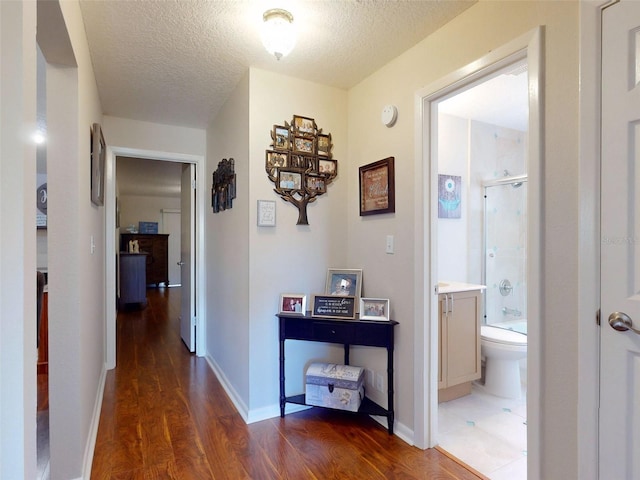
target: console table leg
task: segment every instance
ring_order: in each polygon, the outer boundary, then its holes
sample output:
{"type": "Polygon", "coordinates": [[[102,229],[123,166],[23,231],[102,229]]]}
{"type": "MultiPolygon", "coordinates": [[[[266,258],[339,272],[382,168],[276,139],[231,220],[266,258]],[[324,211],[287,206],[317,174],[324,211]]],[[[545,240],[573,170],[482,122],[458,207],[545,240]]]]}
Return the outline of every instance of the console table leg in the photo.
{"type": "MultiPolygon", "coordinates": [[[[285,354],[284,339],[280,339],[280,360],[279,364],[280,370],[280,417],[284,419],[285,413],[285,405],[286,401],[285,392],[285,354]]],[[[279,321],[282,323],[282,320],[279,321]]],[[[281,331],[282,333],[282,326],[281,331]]]]}
{"type": "Polygon", "coordinates": [[[388,391],[388,430],[390,435],[393,435],[394,417],[394,370],[393,347],[389,347],[387,350],[387,379],[388,383],[387,387],[388,391]]]}

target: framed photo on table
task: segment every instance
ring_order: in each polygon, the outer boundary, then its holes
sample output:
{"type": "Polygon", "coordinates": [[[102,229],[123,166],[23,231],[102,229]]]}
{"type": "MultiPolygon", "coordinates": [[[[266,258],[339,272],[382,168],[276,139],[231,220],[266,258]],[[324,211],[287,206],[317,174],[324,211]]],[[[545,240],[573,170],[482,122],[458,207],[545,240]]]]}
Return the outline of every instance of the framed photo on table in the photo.
{"type": "Polygon", "coordinates": [[[390,303],[389,299],[373,298],[360,298],[360,302],[359,307],[361,320],[369,320],[390,321],[390,303]]]}
{"type": "Polygon", "coordinates": [[[360,216],[388,213],[395,213],[394,157],[388,157],[388,158],[363,166],[359,168],[360,204],[360,216]]]}
{"type": "Polygon", "coordinates": [[[280,295],[279,313],[296,314],[305,315],[306,311],[306,295],[302,294],[292,293],[285,293],[280,295]]]}
{"type": "Polygon", "coordinates": [[[332,268],[328,269],[325,287],[325,295],[349,296],[353,296],[357,298],[361,297],[362,285],[362,269],[339,269],[332,268]]]}

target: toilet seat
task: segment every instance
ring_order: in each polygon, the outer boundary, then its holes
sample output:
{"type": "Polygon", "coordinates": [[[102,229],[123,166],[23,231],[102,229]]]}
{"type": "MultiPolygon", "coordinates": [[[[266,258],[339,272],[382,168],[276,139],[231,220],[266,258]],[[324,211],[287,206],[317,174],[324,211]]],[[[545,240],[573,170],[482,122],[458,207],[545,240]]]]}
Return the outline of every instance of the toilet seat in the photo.
{"type": "Polygon", "coordinates": [[[527,346],[527,336],[521,333],[507,329],[485,325],[481,325],[481,339],[499,344],[518,346],[527,346]]]}

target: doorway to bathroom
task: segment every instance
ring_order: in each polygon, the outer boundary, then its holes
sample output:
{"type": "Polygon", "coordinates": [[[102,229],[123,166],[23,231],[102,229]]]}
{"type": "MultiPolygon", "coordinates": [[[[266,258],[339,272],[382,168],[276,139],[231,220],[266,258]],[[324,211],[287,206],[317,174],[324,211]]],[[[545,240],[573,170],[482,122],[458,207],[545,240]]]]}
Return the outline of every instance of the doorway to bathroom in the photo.
{"type": "MultiPolygon", "coordinates": [[[[526,405],[527,391],[536,389],[539,384],[539,324],[527,329],[527,335],[515,331],[516,323],[527,323],[539,310],[539,245],[541,140],[540,136],[541,30],[535,30],[435,83],[418,94],[422,102],[422,157],[424,212],[424,332],[416,332],[424,337],[424,360],[426,389],[423,399],[425,409],[424,432],[425,446],[439,447],[489,478],[523,479],[537,476],[539,451],[538,404],[526,405]],[[447,332],[447,346],[465,344],[464,352],[473,351],[474,363],[464,356],[468,387],[451,389],[446,383],[446,395],[442,395],[441,372],[442,332],[447,332]],[[458,319],[457,315],[443,315],[443,307],[446,312],[464,307],[453,297],[441,294],[457,285],[478,293],[480,300],[469,312],[469,322],[478,328],[457,330],[466,332],[467,338],[449,338],[447,319],[458,319]],[[507,392],[494,389],[487,372],[496,371],[493,351],[512,350],[510,334],[518,335],[517,348],[521,359],[510,360],[508,370],[515,375],[511,383],[519,384],[507,392]],[[509,322],[511,329],[493,328],[504,332],[508,340],[484,336],[483,325],[509,322]],[[485,363],[485,352],[493,353],[485,363]]],[[[502,378],[505,370],[500,366],[497,377],[502,378]]],[[[456,362],[447,351],[447,362],[456,362]]]]}
{"type": "MultiPolygon", "coordinates": [[[[526,429],[526,283],[526,228],[527,224],[526,179],[528,119],[527,64],[524,58],[483,78],[472,86],[436,103],[438,150],[437,160],[438,188],[434,193],[438,201],[437,236],[437,274],[440,285],[461,285],[462,292],[473,289],[481,300],[471,316],[457,321],[469,322],[470,329],[456,329],[459,338],[451,338],[451,316],[441,318],[441,339],[447,332],[449,345],[467,345],[466,352],[473,351],[476,362],[470,365],[471,380],[461,379],[459,384],[450,381],[439,390],[438,419],[438,445],[489,478],[526,479],[527,460],[526,429]],[[513,344],[490,342],[500,350],[489,355],[485,336],[498,327],[512,333],[516,327],[522,340],[513,344]],[[516,355],[507,365],[504,355],[516,355]]],[[[448,362],[448,370],[458,369],[467,359],[449,354],[439,356],[441,365],[448,362]]],[[[452,292],[451,298],[455,299],[461,292],[452,292]]]]}

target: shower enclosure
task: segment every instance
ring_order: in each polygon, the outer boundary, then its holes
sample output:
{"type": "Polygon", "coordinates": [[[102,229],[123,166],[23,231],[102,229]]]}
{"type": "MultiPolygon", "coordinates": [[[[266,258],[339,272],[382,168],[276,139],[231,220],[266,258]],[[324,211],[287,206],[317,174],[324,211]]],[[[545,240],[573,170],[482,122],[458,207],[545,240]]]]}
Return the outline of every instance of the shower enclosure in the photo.
{"type": "Polygon", "coordinates": [[[483,276],[486,289],[484,322],[487,324],[506,328],[526,334],[527,290],[527,253],[526,249],[527,239],[527,175],[509,176],[484,183],[484,249],[483,276]]]}

